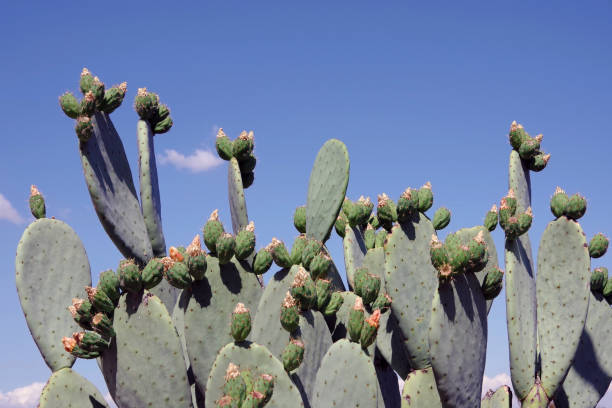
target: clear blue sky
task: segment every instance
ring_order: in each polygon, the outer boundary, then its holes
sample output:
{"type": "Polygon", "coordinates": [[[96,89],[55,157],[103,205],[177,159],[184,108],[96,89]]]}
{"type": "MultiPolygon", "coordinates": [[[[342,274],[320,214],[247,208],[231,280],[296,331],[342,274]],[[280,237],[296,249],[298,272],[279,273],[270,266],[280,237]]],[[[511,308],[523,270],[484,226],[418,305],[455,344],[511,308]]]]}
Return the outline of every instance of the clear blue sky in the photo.
{"type": "MultiPolygon", "coordinates": [[[[485,212],[507,192],[508,129],[512,119],[523,123],[530,134],[544,133],[543,149],[553,154],[547,170],[533,176],[534,224],[530,233],[535,246],[551,216],[547,201],[558,184],[570,193],[581,192],[589,199],[587,213],[581,223],[589,239],[596,232],[612,233],[610,212],[612,60],[612,6],[610,2],[375,2],[353,1],[319,2],[181,2],[179,6],[166,2],[110,1],[89,6],[84,2],[8,2],[0,15],[2,159],[0,163],[0,195],[14,207],[16,216],[4,204],[0,219],[0,306],[4,333],[0,353],[0,392],[47,379],[49,372],[28,333],[15,290],[14,257],[18,240],[31,217],[26,206],[30,183],[37,184],[47,199],[48,214],[67,221],[83,239],[95,275],[107,268],[115,268],[120,257],[97,220],[83,178],[72,121],[60,111],[56,98],[66,90],[78,91],[78,75],[85,65],[108,85],[128,81],[126,103],[112,115],[136,175],[136,115],[131,106],[137,88],[146,86],[170,106],[175,124],[171,132],[156,137],[157,153],[173,150],[188,157],[198,150],[214,150],[214,132],[219,125],[233,138],[243,129],[255,130],[257,163],[255,184],[246,192],[249,215],[255,222],[259,247],[268,243],[274,235],[290,244],[296,234],[291,219],[294,207],[305,203],[308,178],[316,153],[325,140],[336,137],[346,142],[352,163],[348,197],[386,193],[395,198],[407,187],[431,181],[435,196],[434,209],[446,205],[454,214],[447,232],[481,223],[485,212]]],[[[168,163],[159,167],[166,241],[170,244],[187,244],[214,208],[219,208],[223,222],[230,226],[225,163],[197,173],[168,163]]],[[[503,294],[496,300],[489,318],[488,376],[509,371],[503,294]]],[[[77,369],[105,390],[94,362],[78,362],[77,369]]],[[[337,265],[344,266],[340,240],[335,236],[330,244],[337,265]]],[[[503,235],[498,229],[494,234],[503,265],[503,235]]],[[[607,257],[593,264],[606,265],[607,257]]]]}

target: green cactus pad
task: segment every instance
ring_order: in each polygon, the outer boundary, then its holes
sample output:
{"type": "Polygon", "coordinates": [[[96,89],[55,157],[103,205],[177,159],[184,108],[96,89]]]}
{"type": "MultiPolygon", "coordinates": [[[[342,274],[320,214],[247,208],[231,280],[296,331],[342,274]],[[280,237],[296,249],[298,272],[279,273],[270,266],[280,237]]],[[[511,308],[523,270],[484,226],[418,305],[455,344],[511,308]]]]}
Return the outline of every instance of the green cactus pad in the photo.
{"type": "Polygon", "coordinates": [[[140,195],[144,221],[148,234],[154,256],[162,257],[166,255],[166,248],[161,219],[161,204],[154,145],[154,135],[148,122],[140,119],[137,124],[137,133],[139,157],[140,195]]]}
{"type": "Polygon", "coordinates": [[[223,386],[225,382],[225,372],[230,362],[238,366],[241,372],[247,370],[254,376],[262,374],[268,374],[274,376],[274,388],[271,398],[265,406],[267,408],[283,408],[304,407],[302,399],[298,390],[284,370],[282,363],[264,346],[249,342],[230,343],[221,348],[213,363],[207,379],[205,391],[206,407],[216,407],[215,403],[223,396],[223,386]]]}
{"type": "Polygon", "coordinates": [[[75,361],[74,357],[62,348],[61,337],[79,331],[79,327],[67,310],[72,298],[86,298],[84,287],[92,285],[89,262],[83,244],[72,228],[59,220],[43,218],[33,222],[24,232],[18,244],[15,265],[17,289],[23,311],[30,331],[46,363],[53,372],[63,367],[71,367],[75,361]]]}
{"type": "MultiPolygon", "coordinates": [[[[536,300],[534,272],[532,251],[528,232],[515,239],[505,243],[506,288],[506,308],[510,357],[510,367],[513,389],[520,401],[525,398],[533,386],[536,373],[536,300]]],[[[525,209],[531,206],[529,171],[525,168],[517,152],[513,150],[510,155],[509,174],[509,186],[515,193],[519,209],[525,209]]]]}
{"type": "Polygon", "coordinates": [[[610,339],[612,335],[612,310],[604,298],[599,294],[591,293],[589,303],[586,323],[581,336],[579,345],[572,365],[562,385],[555,396],[555,406],[559,408],[580,407],[594,407],[606,392],[612,378],[612,343],[610,339]]]}
{"type": "Polygon", "coordinates": [[[438,284],[437,272],[431,263],[430,254],[430,241],[435,231],[429,219],[419,212],[411,221],[402,225],[395,225],[387,239],[387,243],[385,247],[385,273],[386,291],[393,300],[391,308],[398,321],[403,336],[406,340],[411,368],[416,369],[427,368],[430,364],[428,335],[431,310],[431,303],[438,284]]]}
{"type": "Polygon", "coordinates": [[[111,343],[111,347],[102,354],[100,361],[101,369],[110,393],[119,406],[134,407],[192,407],[191,392],[179,337],[166,308],[157,297],[145,291],[143,295],[123,294],[115,311],[113,326],[116,336],[111,343]]]}
{"type": "Polygon", "coordinates": [[[230,327],[232,312],[237,303],[242,302],[251,312],[253,319],[257,319],[256,309],[263,291],[255,275],[245,270],[240,262],[234,259],[228,264],[220,266],[216,257],[209,257],[207,271],[203,279],[192,284],[191,288],[183,291],[179,300],[180,306],[184,311],[185,335],[188,353],[195,378],[200,389],[204,389],[212,365],[220,348],[233,341],[230,332],[230,327]]]}
{"type": "Polygon", "coordinates": [[[345,145],[340,140],[332,139],[327,141],[319,151],[311,172],[308,191],[306,211],[306,219],[307,237],[323,241],[327,238],[336,220],[345,196],[349,177],[349,156],[345,145]]]}
{"type": "Polygon", "coordinates": [[[372,358],[363,351],[358,343],[353,343],[343,338],[337,342],[327,351],[319,369],[311,403],[311,407],[347,407],[374,408],[378,407],[378,398],[383,399],[379,394],[377,378],[372,358]]]}
{"type": "Polygon", "coordinates": [[[405,380],[402,392],[402,399],[401,408],[425,407],[432,408],[442,408],[432,368],[428,368],[412,371],[405,380]]]}
{"type": "Polygon", "coordinates": [[[100,392],[93,384],[73,370],[69,368],[63,368],[52,374],[47,383],[43,389],[40,397],[39,408],[64,408],[68,407],[91,408],[108,408],[108,405],[100,392]]]}
{"type": "Polygon", "coordinates": [[[109,236],[126,259],[135,259],[140,263],[144,264],[151,258],[153,254],[147,230],[136,193],[129,164],[121,141],[108,115],[102,112],[97,112],[93,117],[93,134],[89,140],[80,144],[80,155],[87,185],[93,204],[101,223],[109,236]]]}
{"type": "Polygon", "coordinates": [[[366,247],[361,230],[357,227],[347,227],[343,241],[345,266],[346,270],[347,280],[350,288],[354,288],[354,274],[355,270],[361,267],[367,250],[366,247]]]}
{"type": "Polygon", "coordinates": [[[449,283],[441,284],[433,300],[429,336],[431,361],[437,386],[443,406],[462,408],[479,407],[485,364],[487,340],[487,317],[486,304],[478,281],[472,272],[457,276],[449,283]]]}
{"type": "Polygon", "coordinates": [[[410,364],[408,358],[408,351],[403,337],[399,328],[397,319],[390,310],[381,314],[378,332],[376,339],[376,346],[381,355],[387,362],[397,373],[404,380],[410,371],[410,364]]]}
{"type": "Polygon", "coordinates": [[[249,223],[248,218],[247,209],[243,186],[242,182],[242,178],[238,162],[235,157],[229,161],[228,172],[228,194],[232,224],[232,228],[235,236],[238,232],[246,227],[249,223]]]}
{"type": "Polygon", "coordinates": [[[586,239],[579,224],[562,216],[548,225],[542,236],[538,253],[538,272],[536,280],[537,301],[537,324],[542,367],[541,372],[542,386],[548,396],[554,395],[570,367],[575,352],[584,326],[589,299],[590,261],[586,239]]]}
{"type": "Polygon", "coordinates": [[[491,389],[487,392],[481,403],[481,408],[512,408],[512,392],[509,386],[504,385],[500,386],[494,393],[491,389]]]}

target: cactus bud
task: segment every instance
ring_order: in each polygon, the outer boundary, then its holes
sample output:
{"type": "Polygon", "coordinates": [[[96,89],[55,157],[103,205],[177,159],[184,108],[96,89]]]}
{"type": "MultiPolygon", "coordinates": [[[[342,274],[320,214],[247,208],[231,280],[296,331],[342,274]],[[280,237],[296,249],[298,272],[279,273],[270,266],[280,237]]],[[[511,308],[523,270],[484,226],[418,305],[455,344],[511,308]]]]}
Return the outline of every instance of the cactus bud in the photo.
{"type": "Polygon", "coordinates": [[[485,229],[486,227],[488,231],[492,231],[496,229],[498,222],[498,217],[497,206],[494,204],[485,217],[484,223],[485,229]]]}
{"type": "Polygon", "coordinates": [[[159,258],[152,258],[147,264],[143,270],[141,274],[141,278],[142,284],[145,289],[150,289],[158,285],[163,279],[164,266],[159,258]]]}
{"type": "Polygon", "coordinates": [[[547,165],[550,159],[551,155],[540,152],[528,160],[528,169],[535,172],[538,172],[544,169],[547,165]]]}
{"type": "Polygon", "coordinates": [[[291,339],[289,343],[284,350],[282,354],[282,360],[285,371],[288,373],[298,368],[301,364],[303,360],[304,350],[304,344],[301,340],[297,339],[291,339]]]}
{"type": "Polygon", "coordinates": [[[485,299],[488,300],[492,300],[500,293],[503,286],[503,276],[504,272],[500,269],[495,267],[488,271],[482,283],[481,289],[485,299]]]}
{"type": "Polygon", "coordinates": [[[242,406],[239,404],[245,399],[247,386],[244,380],[240,374],[239,367],[231,363],[227,367],[225,378],[224,393],[232,398],[233,401],[239,401],[238,406],[242,406]]]}
{"type": "Polygon", "coordinates": [[[120,282],[120,286],[123,291],[132,293],[136,293],[140,291],[142,287],[142,282],[140,273],[137,266],[132,259],[126,261],[122,261],[118,269],[118,273],[120,282]]]}
{"type": "Polygon", "coordinates": [[[127,89],[127,83],[123,82],[122,84],[116,85],[105,91],[103,101],[101,105],[100,110],[101,110],[108,114],[112,113],[116,109],[121,105],[125,96],[127,89]]]}
{"type": "Polygon", "coordinates": [[[73,333],[73,337],[76,341],[77,346],[88,351],[95,351],[100,352],[105,350],[109,346],[109,342],[103,338],[100,334],[90,331],[84,331],[86,332],[73,333]]]}
{"type": "Polygon", "coordinates": [[[296,208],[293,216],[293,220],[295,228],[301,233],[306,233],[306,207],[304,206],[300,206],[296,208]]]}
{"type": "Polygon", "coordinates": [[[46,216],[46,208],[44,198],[40,192],[35,185],[31,185],[30,191],[29,204],[30,210],[32,214],[36,219],[45,218],[46,216]]]}
{"type": "Polygon", "coordinates": [[[216,137],[216,149],[218,154],[221,159],[229,161],[232,157],[233,143],[229,138],[224,132],[222,128],[219,128],[216,137]]]}
{"type": "Polygon", "coordinates": [[[261,374],[255,381],[253,385],[254,391],[263,394],[264,397],[263,402],[265,403],[269,401],[272,396],[274,387],[274,376],[267,374],[261,374]]]}
{"type": "Polygon", "coordinates": [[[242,406],[235,402],[234,402],[230,395],[223,395],[216,403],[218,408],[239,408],[242,406]]]}
{"type": "Polygon", "coordinates": [[[353,274],[353,283],[354,291],[356,295],[361,297],[362,295],[361,290],[362,290],[368,273],[368,269],[364,267],[356,268],[353,274]]]}
{"type": "Polygon", "coordinates": [[[593,272],[591,276],[590,283],[590,288],[593,293],[602,293],[607,283],[608,279],[608,272],[607,268],[603,267],[597,267],[593,272]]]}
{"type": "Polygon", "coordinates": [[[511,216],[513,217],[509,217],[505,226],[504,229],[507,241],[508,240],[513,240],[520,236],[521,229],[520,228],[519,222],[517,217],[511,216]]]}
{"type": "Polygon", "coordinates": [[[299,303],[302,310],[306,310],[312,307],[316,301],[316,289],[315,284],[311,277],[305,269],[301,267],[299,267],[294,280],[291,285],[291,294],[299,303]]]}
{"type": "Polygon", "coordinates": [[[233,235],[229,233],[222,233],[219,237],[216,242],[216,252],[220,265],[226,264],[230,261],[234,254],[236,244],[233,235]]]}
{"type": "Polygon", "coordinates": [[[352,207],[355,204],[347,197],[345,197],[342,206],[342,213],[347,217],[347,221],[349,217],[350,217],[353,210],[352,207]]]}
{"type": "Polygon", "coordinates": [[[93,125],[90,118],[86,116],[79,116],[76,121],[75,130],[78,137],[81,142],[86,142],[91,136],[93,132],[93,125]]]}
{"type": "Polygon", "coordinates": [[[380,309],[381,313],[386,311],[391,306],[392,300],[390,296],[386,293],[379,293],[378,297],[376,299],[372,305],[372,309],[375,310],[380,309]]]}
{"type": "Polygon", "coordinates": [[[540,146],[540,142],[535,138],[526,138],[521,144],[518,151],[520,156],[522,160],[528,160],[536,155],[540,146]]]}
{"type": "Polygon", "coordinates": [[[184,289],[190,286],[192,282],[192,279],[189,273],[189,270],[187,266],[184,262],[176,261],[169,257],[164,257],[161,261],[164,265],[164,275],[166,279],[170,285],[180,289],[184,289]]]}
{"type": "Polygon", "coordinates": [[[392,227],[393,223],[397,221],[397,211],[395,203],[384,193],[378,196],[377,212],[377,216],[382,226],[389,231],[392,227]]]}
{"type": "Polygon", "coordinates": [[[601,233],[597,233],[590,241],[588,246],[590,257],[594,258],[598,258],[604,255],[608,248],[609,243],[609,239],[601,233]]]}
{"type": "Polygon", "coordinates": [[[569,200],[566,213],[567,217],[574,220],[578,220],[580,218],[585,214],[587,206],[587,202],[585,198],[577,193],[569,197],[569,200]]]}
{"type": "Polygon", "coordinates": [[[315,239],[308,239],[307,242],[302,251],[301,263],[305,268],[310,269],[310,264],[316,255],[321,251],[323,244],[315,239]]]}
{"type": "Polygon", "coordinates": [[[375,248],[384,248],[384,247],[388,233],[386,229],[381,229],[376,235],[375,248]]]}
{"type": "Polygon", "coordinates": [[[337,218],[337,219],[334,225],[336,231],[338,235],[342,238],[344,238],[346,231],[346,227],[348,222],[347,218],[344,213],[344,212],[341,211],[337,218]]]}
{"type": "Polygon", "coordinates": [[[239,161],[247,160],[253,151],[254,145],[254,136],[251,130],[247,135],[247,131],[242,131],[238,138],[234,140],[232,147],[232,155],[239,161]]]}
{"type": "Polygon", "coordinates": [[[357,296],[353,307],[349,313],[349,319],[347,329],[349,336],[350,340],[354,342],[359,342],[364,319],[365,312],[362,299],[361,297],[357,296]]]}
{"type": "Polygon", "coordinates": [[[315,283],[316,291],[316,309],[320,311],[324,310],[331,298],[332,292],[331,281],[324,279],[317,279],[315,283]]]}
{"type": "Polygon", "coordinates": [[[509,135],[509,139],[510,143],[514,150],[519,150],[522,143],[527,137],[526,133],[523,128],[523,126],[519,124],[514,120],[511,125],[509,135]]]}
{"type": "Polygon", "coordinates": [[[446,249],[442,243],[440,242],[434,233],[430,242],[430,254],[432,265],[437,269],[441,268],[443,265],[448,264],[449,260],[448,255],[446,249]]]}
{"type": "Polygon", "coordinates": [[[411,217],[418,211],[419,203],[419,195],[418,190],[413,189],[408,187],[401,195],[398,201],[396,210],[397,216],[397,220],[402,223],[406,223],[410,221],[411,217]]]}
{"type": "Polygon", "coordinates": [[[218,239],[224,232],[224,228],[218,217],[218,211],[216,208],[211,214],[209,218],[203,228],[204,243],[208,249],[211,253],[216,253],[216,244],[218,239]]]}
{"type": "Polygon", "coordinates": [[[72,119],[76,119],[80,114],[80,106],[78,101],[74,95],[70,92],[66,92],[61,96],[59,98],[59,102],[62,109],[65,114],[72,119]]]}
{"type": "Polygon", "coordinates": [[[368,224],[366,228],[363,233],[363,236],[365,244],[367,250],[371,249],[375,247],[376,239],[376,232],[374,228],[370,225],[368,224]]]}
{"type": "Polygon", "coordinates": [[[554,216],[558,218],[566,214],[569,204],[569,199],[567,195],[564,190],[559,187],[557,187],[551,199],[550,203],[550,207],[552,212],[554,216]]]}
{"type": "Polygon", "coordinates": [[[509,189],[508,193],[506,197],[502,198],[502,202],[501,200],[502,205],[502,207],[505,202],[505,206],[509,209],[509,215],[513,217],[516,213],[517,209],[517,200],[513,189],[509,189]]]}
{"type": "Polygon", "coordinates": [[[291,254],[291,261],[293,265],[299,265],[302,261],[302,256],[307,243],[308,242],[306,236],[303,234],[299,234],[295,239],[292,247],[291,254]]]}
{"type": "Polygon", "coordinates": [[[259,275],[263,274],[269,270],[273,262],[272,251],[271,246],[269,245],[258,251],[255,257],[253,264],[253,273],[259,275]]]}
{"type": "Polygon", "coordinates": [[[433,222],[433,226],[435,230],[441,230],[445,228],[450,223],[451,217],[451,212],[445,207],[439,207],[434,214],[433,222]]]}
{"type": "Polygon", "coordinates": [[[381,312],[379,309],[376,309],[368,319],[365,319],[361,332],[360,338],[361,348],[366,349],[372,344],[373,344],[376,338],[381,312]]]}
{"type": "Polygon", "coordinates": [[[281,308],[280,318],[281,326],[290,333],[293,333],[299,326],[299,313],[297,305],[296,299],[292,297],[290,292],[287,292],[285,297],[282,303],[281,308]]]}
{"type": "Polygon", "coordinates": [[[429,181],[421,187],[418,191],[418,206],[417,208],[419,212],[424,213],[433,205],[433,195],[431,187],[431,183],[429,181]]]}
{"type": "Polygon", "coordinates": [[[96,310],[101,311],[108,314],[112,314],[114,310],[114,304],[103,291],[97,289],[86,285],[85,289],[87,293],[89,300],[93,306],[96,310]]]}
{"type": "Polygon", "coordinates": [[[100,273],[99,278],[98,285],[98,289],[103,291],[107,295],[114,305],[117,305],[120,297],[120,282],[119,278],[112,269],[108,270],[100,273]]]}
{"type": "Polygon", "coordinates": [[[99,333],[103,336],[107,338],[115,337],[115,332],[112,326],[112,323],[108,316],[103,313],[98,313],[93,316],[91,321],[91,325],[94,330],[99,333]]]}
{"type": "Polygon", "coordinates": [[[231,330],[231,334],[236,342],[241,342],[245,340],[250,333],[251,329],[251,318],[250,313],[243,303],[238,303],[235,308],[232,315],[231,330]]]}
{"type": "Polygon", "coordinates": [[[326,277],[327,276],[327,272],[331,264],[331,259],[326,253],[320,252],[314,257],[310,263],[310,270],[311,276],[313,280],[326,277]]]}
{"type": "Polygon", "coordinates": [[[247,259],[254,251],[256,243],[256,237],[254,231],[254,224],[252,220],[244,229],[240,230],[236,236],[236,242],[235,255],[237,259],[242,260],[247,259]]]}
{"type": "Polygon", "coordinates": [[[335,315],[342,305],[344,301],[344,297],[342,296],[341,292],[333,292],[327,305],[324,311],[323,312],[325,316],[330,316],[335,315]]]}
{"type": "Polygon", "coordinates": [[[148,92],[146,88],[139,88],[135,99],[134,106],[135,109],[140,118],[143,120],[149,121],[153,119],[157,116],[159,107],[159,99],[158,95],[154,93],[148,92]]]}
{"type": "Polygon", "coordinates": [[[90,72],[87,68],[83,68],[83,69],[80,75],[80,81],[79,83],[80,89],[83,94],[84,95],[92,89],[94,81],[94,77],[92,76],[90,72]]]}

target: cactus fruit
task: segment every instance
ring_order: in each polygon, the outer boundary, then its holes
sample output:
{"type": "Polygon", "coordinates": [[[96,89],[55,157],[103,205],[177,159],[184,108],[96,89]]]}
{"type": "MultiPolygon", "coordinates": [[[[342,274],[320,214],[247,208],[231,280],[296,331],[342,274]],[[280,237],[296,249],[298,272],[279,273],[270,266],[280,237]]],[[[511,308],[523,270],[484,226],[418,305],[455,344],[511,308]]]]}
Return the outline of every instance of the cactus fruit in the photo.
{"type": "MultiPolygon", "coordinates": [[[[219,264],[223,265],[228,263],[234,255],[236,242],[234,236],[229,233],[222,233],[216,241],[216,247],[215,252],[219,260],[219,264]]],[[[266,264],[263,262],[262,266],[266,264]]],[[[271,261],[271,255],[270,258],[271,261]]]]}
{"type": "Polygon", "coordinates": [[[494,204],[487,214],[485,216],[484,224],[485,228],[491,232],[495,230],[497,226],[498,222],[498,215],[497,206],[494,204]]]}
{"type": "Polygon", "coordinates": [[[540,152],[535,155],[529,159],[528,166],[529,170],[536,172],[543,170],[547,165],[550,159],[551,155],[540,152]]]}
{"type": "Polygon", "coordinates": [[[118,276],[111,270],[106,270],[108,271],[101,272],[99,277],[98,284],[98,289],[104,292],[109,298],[113,303],[116,307],[120,297],[120,280],[118,276]]]}
{"type": "Polygon", "coordinates": [[[251,330],[251,319],[250,312],[243,303],[238,303],[235,308],[232,314],[231,329],[231,334],[236,342],[241,342],[245,340],[248,336],[251,330]]]}
{"type": "Polygon", "coordinates": [[[240,230],[236,236],[236,243],[235,254],[236,258],[240,260],[244,260],[248,258],[253,252],[255,248],[256,240],[254,229],[254,223],[251,221],[244,229],[240,230]]]}
{"type": "Polygon", "coordinates": [[[237,401],[240,407],[246,396],[247,390],[247,386],[243,378],[240,374],[239,368],[235,364],[230,363],[226,371],[225,380],[225,384],[223,390],[226,395],[230,396],[233,401],[237,401]]]}
{"type": "Polygon", "coordinates": [[[217,241],[221,236],[225,232],[222,224],[219,220],[218,214],[218,210],[214,210],[211,214],[203,229],[204,242],[206,246],[211,253],[216,253],[217,248],[216,247],[217,241]]]}
{"type": "Polygon", "coordinates": [[[239,136],[233,141],[232,148],[232,155],[239,161],[247,160],[252,153],[254,146],[254,136],[252,131],[248,132],[243,130],[239,136]]]}
{"type": "Polygon", "coordinates": [[[221,159],[229,161],[233,156],[233,142],[229,138],[224,132],[222,128],[219,128],[216,137],[216,149],[218,154],[221,159]]]}
{"type": "Polygon", "coordinates": [[[357,296],[354,304],[349,313],[349,317],[347,327],[348,334],[351,341],[356,342],[360,342],[361,333],[365,318],[365,311],[362,299],[358,296],[357,296]]]}
{"type": "Polygon", "coordinates": [[[345,234],[346,227],[348,224],[348,220],[345,214],[341,211],[337,218],[337,219],[334,225],[336,231],[338,235],[342,238],[344,238],[345,234]]]}
{"type": "Polygon", "coordinates": [[[501,291],[503,287],[503,271],[498,268],[493,268],[487,272],[482,284],[482,291],[485,299],[487,300],[494,299],[501,291]]]}
{"type": "Polygon", "coordinates": [[[64,113],[69,117],[73,119],[77,119],[77,118],[81,113],[79,102],[73,94],[69,92],[67,92],[61,96],[60,95],[59,102],[61,107],[64,113]]]}
{"type": "Polygon", "coordinates": [[[445,207],[440,207],[435,211],[433,219],[433,226],[436,231],[442,230],[447,227],[450,222],[451,218],[451,213],[449,209],[445,207]]]}
{"type": "Polygon", "coordinates": [[[343,298],[340,292],[333,292],[328,303],[323,312],[325,316],[331,316],[335,315],[342,305],[344,301],[344,296],[343,298]]]}
{"type": "Polygon", "coordinates": [[[275,263],[282,268],[289,268],[294,264],[289,253],[283,242],[275,238],[273,238],[270,245],[271,254],[275,263]]]}
{"type": "Polygon", "coordinates": [[[298,302],[302,310],[307,310],[313,306],[316,300],[316,289],[315,284],[310,275],[306,270],[301,267],[299,267],[291,286],[291,294],[298,302]]]}
{"type": "Polygon", "coordinates": [[[30,189],[29,207],[32,214],[36,219],[45,218],[46,216],[46,210],[44,198],[36,186],[32,185],[30,189]]]}
{"type": "Polygon", "coordinates": [[[159,103],[159,99],[158,95],[154,93],[148,92],[146,88],[139,88],[135,99],[134,106],[137,113],[142,120],[149,120],[154,119],[158,113],[159,103]]]}
{"type": "Polygon", "coordinates": [[[304,354],[304,344],[301,340],[297,339],[291,339],[289,343],[284,350],[282,354],[282,360],[285,371],[290,372],[295,370],[299,367],[303,360],[304,354]]]}
{"type": "Polygon", "coordinates": [[[140,291],[142,287],[141,275],[137,265],[135,264],[134,260],[126,260],[121,262],[118,269],[118,273],[120,281],[120,286],[122,290],[132,293],[136,293],[140,291]]]}
{"type": "Polygon", "coordinates": [[[304,206],[300,206],[296,208],[296,209],[293,216],[293,222],[296,229],[301,233],[306,233],[306,207],[304,206]]]}
{"type": "MultiPolygon", "coordinates": [[[[403,192],[398,200],[396,209],[396,214],[395,216],[391,210],[391,216],[389,216],[389,207],[386,205],[383,206],[383,219],[386,219],[385,223],[389,223],[391,219],[395,217],[399,222],[404,223],[409,221],[415,211],[419,211],[419,190],[416,190],[409,187],[403,192]]],[[[424,200],[427,199],[427,191],[431,192],[431,189],[424,186],[424,200]]]]}
{"type": "Polygon", "coordinates": [[[281,306],[280,320],[282,327],[290,333],[293,333],[299,326],[299,312],[297,302],[293,297],[290,292],[287,292],[284,300],[281,306]]]}
{"type": "Polygon", "coordinates": [[[200,238],[198,233],[194,238],[190,244],[186,249],[184,258],[190,275],[191,275],[194,280],[200,280],[204,278],[207,268],[207,257],[206,253],[202,250],[200,238]]]}
{"type": "Polygon", "coordinates": [[[394,202],[384,193],[383,193],[378,196],[377,212],[377,216],[381,224],[385,229],[390,230],[393,223],[397,221],[398,217],[396,206],[394,202]]]}
{"type": "Polygon", "coordinates": [[[418,205],[417,209],[424,214],[433,204],[433,194],[431,188],[431,183],[427,181],[418,191],[418,205]]]}
{"type": "Polygon", "coordinates": [[[317,279],[315,283],[316,293],[316,310],[323,311],[329,302],[331,298],[332,292],[331,281],[324,279],[317,279]]]}
{"type": "Polygon", "coordinates": [[[376,309],[369,318],[365,319],[361,331],[360,338],[361,348],[366,349],[375,341],[377,332],[379,327],[379,324],[381,313],[379,309],[376,309]]]}
{"type": "Polygon", "coordinates": [[[607,283],[608,279],[608,272],[607,268],[603,267],[599,267],[594,269],[591,275],[590,282],[590,288],[593,293],[602,293],[607,283]]]}
{"type": "Polygon", "coordinates": [[[261,275],[268,271],[273,263],[272,250],[270,246],[266,246],[258,251],[255,257],[253,264],[253,272],[257,275],[261,275]]]}
{"type": "Polygon", "coordinates": [[[585,214],[587,205],[586,199],[582,196],[576,193],[570,197],[567,207],[566,213],[567,217],[574,220],[578,220],[580,218],[585,214]]]}
{"type": "Polygon", "coordinates": [[[127,90],[127,84],[128,83],[124,82],[119,85],[114,86],[109,89],[105,91],[103,101],[100,109],[106,113],[109,114],[119,107],[123,101],[127,90]]]}
{"type": "Polygon", "coordinates": [[[311,265],[310,265],[312,261],[315,257],[321,251],[323,244],[319,241],[315,239],[308,239],[305,245],[302,250],[301,263],[306,269],[310,269],[311,265]]]}
{"type": "Polygon", "coordinates": [[[152,258],[142,270],[141,278],[142,284],[145,289],[150,289],[156,287],[163,279],[164,269],[164,265],[160,258],[152,258]]]}
{"type": "Polygon", "coordinates": [[[608,248],[609,243],[609,239],[602,234],[603,233],[599,233],[594,236],[589,243],[588,247],[591,258],[598,258],[604,255],[608,248]]]}
{"type": "Polygon", "coordinates": [[[302,263],[302,256],[305,248],[307,244],[308,240],[304,234],[301,234],[296,237],[293,243],[290,256],[292,264],[295,265],[302,263]]]}
{"type": "Polygon", "coordinates": [[[312,261],[310,262],[309,269],[312,279],[316,280],[320,278],[325,278],[328,270],[331,264],[331,260],[330,256],[325,253],[321,252],[312,258],[312,261]]]}

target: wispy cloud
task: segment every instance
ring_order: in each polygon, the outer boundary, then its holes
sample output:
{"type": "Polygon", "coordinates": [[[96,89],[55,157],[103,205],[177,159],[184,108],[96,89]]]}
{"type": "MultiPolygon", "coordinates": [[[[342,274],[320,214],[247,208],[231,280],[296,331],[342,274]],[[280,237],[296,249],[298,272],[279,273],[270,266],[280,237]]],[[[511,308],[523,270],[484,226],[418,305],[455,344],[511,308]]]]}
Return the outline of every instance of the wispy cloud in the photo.
{"type": "Polygon", "coordinates": [[[23,217],[18,213],[9,201],[4,195],[0,194],[0,220],[6,220],[15,224],[20,224],[25,221],[23,217]]]}
{"type": "Polygon", "coordinates": [[[511,378],[508,374],[504,373],[500,373],[492,377],[484,376],[483,381],[481,397],[483,397],[490,390],[496,391],[500,387],[504,385],[509,386],[513,393],[513,408],[519,408],[520,406],[519,402],[514,393],[512,386],[511,378]]]}
{"type": "Polygon", "coordinates": [[[210,151],[206,150],[198,149],[193,153],[187,156],[172,149],[167,149],[162,156],[161,154],[158,158],[161,164],[170,164],[179,169],[187,169],[194,173],[206,171],[220,165],[223,161],[210,151]]]}
{"type": "Polygon", "coordinates": [[[0,408],[31,408],[37,406],[41,392],[45,384],[41,382],[35,382],[35,383],[6,392],[0,392],[0,408]]]}

